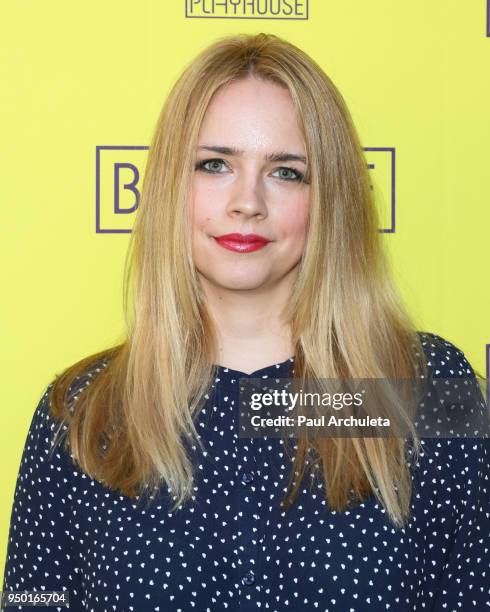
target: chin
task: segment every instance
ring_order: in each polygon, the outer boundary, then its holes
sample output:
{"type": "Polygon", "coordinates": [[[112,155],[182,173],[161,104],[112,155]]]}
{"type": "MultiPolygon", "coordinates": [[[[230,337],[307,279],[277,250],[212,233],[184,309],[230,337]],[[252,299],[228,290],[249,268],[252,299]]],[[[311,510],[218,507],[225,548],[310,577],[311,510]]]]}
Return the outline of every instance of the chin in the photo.
{"type": "Polygon", "coordinates": [[[255,289],[261,287],[266,281],[265,277],[256,278],[258,277],[251,278],[235,276],[233,277],[229,277],[225,279],[222,279],[222,285],[227,286],[231,288],[250,289],[255,289]]]}
{"type": "Polygon", "coordinates": [[[205,276],[207,281],[211,284],[222,289],[239,291],[254,290],[259,289],[264,286],[266,282],[266,278],[262,275],[259,277],[250,277],[235,275],[231,276],[229,275],[217,276],[205,276]]]}

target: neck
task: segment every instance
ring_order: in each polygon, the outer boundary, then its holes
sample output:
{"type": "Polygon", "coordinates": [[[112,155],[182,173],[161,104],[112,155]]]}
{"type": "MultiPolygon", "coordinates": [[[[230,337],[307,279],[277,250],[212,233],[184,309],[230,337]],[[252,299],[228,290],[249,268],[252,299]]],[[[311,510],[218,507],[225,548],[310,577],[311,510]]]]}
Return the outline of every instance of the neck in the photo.
{"type": "Polygon", "coordinates": [[[281,283],[272,288],[252,290],[232,290],[209,283],[206,278],[201,278],[202,285],[208,311],[215,325],[218,342],[218,353],[215,358],[215,363],[243,371],[252,370],[283,361],[294,354],[294,348],[291,341],[291,328],[289,323],[282,320],[281,313],[289,297],[291,289],[290,284],[281,283]]]}

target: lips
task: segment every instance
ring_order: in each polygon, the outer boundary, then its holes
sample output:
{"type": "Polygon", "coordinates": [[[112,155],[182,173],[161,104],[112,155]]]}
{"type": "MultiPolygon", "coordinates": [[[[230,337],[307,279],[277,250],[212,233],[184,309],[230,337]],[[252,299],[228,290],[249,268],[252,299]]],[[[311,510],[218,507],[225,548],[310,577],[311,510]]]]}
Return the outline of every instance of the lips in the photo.
{"type": "Polygon", "coordinates": [[[246,253],[261,249],[268,244],[269,240],[262,236],[255,234],[245,234],[233,233],[215,237],[216,242],[223,247],[236,252],[246,253]]]}

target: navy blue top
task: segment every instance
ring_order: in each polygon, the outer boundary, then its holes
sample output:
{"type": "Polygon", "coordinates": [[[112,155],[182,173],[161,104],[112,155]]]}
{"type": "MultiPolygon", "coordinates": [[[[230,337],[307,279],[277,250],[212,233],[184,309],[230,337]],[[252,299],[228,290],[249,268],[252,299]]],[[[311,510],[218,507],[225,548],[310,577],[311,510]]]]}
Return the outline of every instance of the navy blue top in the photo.
{"type": "MultiPolygon", "coordinates": [[[[293,507],[286,512],[279,507],[291,469],[280,439],[237,437],[237,384],[240,377],[287,377],[295,363],[293,358],[248,374],[219,366],[214,389],[195,423],[207,450],[199,456],[193,502],[170,513],[163,495],[147,510],[139,503],[109,489],[84,474],[59,445],[49,461],[47,455],[56,425],[48,409],[49,384],[34,414],[23,453],[13,503],[3,590],[69,591],[70,610],[188,612],[313,610],[337,612],[397,611],[482,611],[490,609],[490,505],[488,487],[490,468],[489,438],[422,438],[423,453],[411,469],[413,483],[412,516],[405,528],[395,530],[374,496],[350,510],[341,513],[327,509],[321,479],[310,492],[305,482],[293,507]]],[[[445,378],[475,376],[462,351],[438,335],[420,332],[433,377],[445,378]]],[[[52,606],[46,609],[62,611],[67,608],[52,606]]],[[[80,384],[90,384],[92,373],[80,384]]],[[[6,609],[27,609],[21,606],[6,609]]]]}

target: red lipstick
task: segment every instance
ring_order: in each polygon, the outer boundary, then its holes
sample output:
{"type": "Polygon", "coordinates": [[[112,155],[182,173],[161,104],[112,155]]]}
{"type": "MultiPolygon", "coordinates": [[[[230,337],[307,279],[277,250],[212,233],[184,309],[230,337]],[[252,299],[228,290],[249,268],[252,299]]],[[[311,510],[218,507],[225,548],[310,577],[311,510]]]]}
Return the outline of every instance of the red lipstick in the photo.
{"type": "Polygon", "coordinates": [[[269,241],[269,240],[262,236],[255,234],[248,234],[233,233],[215,237],[216,242],[225,248],[236,252],[247,253],[263,248],[269,241]]]}

